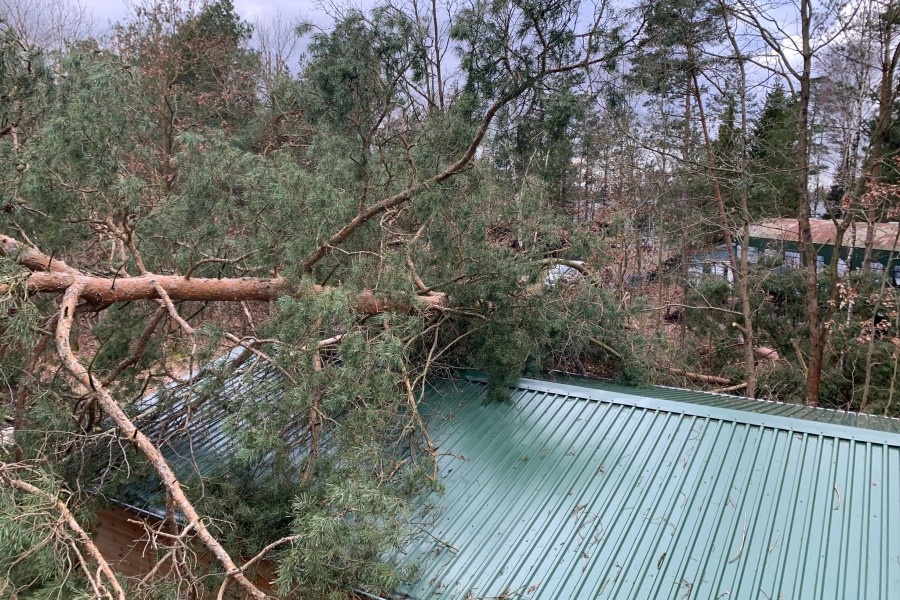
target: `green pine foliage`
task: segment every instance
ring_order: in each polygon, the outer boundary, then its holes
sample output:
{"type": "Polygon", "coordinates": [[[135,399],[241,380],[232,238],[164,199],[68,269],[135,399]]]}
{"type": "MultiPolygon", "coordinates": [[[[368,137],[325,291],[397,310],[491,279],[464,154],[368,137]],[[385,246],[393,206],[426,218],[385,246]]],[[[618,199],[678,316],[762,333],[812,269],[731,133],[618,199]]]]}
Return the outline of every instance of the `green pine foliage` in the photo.
{"type": "Polygon", "coordinates": [[[754,183],[750,192],[751,199],[749,207],[753,218],[765,216],[793,217],[797,215],[797,173],[796,169],[797,119],[794,103],[782,85],[777,85],[767,94],[760,114],[753,123],[749,141],[750,168],[754,183]]]}
{"type": "MultiPolygon", "coordinates": [[[[415,89],[429,85],[428,25],[389,5],[345,13],[330,30],[312,35],[298,76],[279,72],[264,98],[259,91],[261,57],[249,42],[253,29],[223,0],[191,10],[183,6],[142,8],[115,29],[114,44],[80,43],[43,66],[43,54],[24,55],[11,38],[3,40],[3,122],[21,123],[20,147],[2,143],[3,196],[12,206],[0,214],[4,234],[18,227],[37,247],[101,277],[136,275],[136,258],[112,234],[109,223],[131,231],[144,264],[156,273],[184,273],[203,258],[193,277],[282,276],[293,293],[276,301],[257,335],[278,341],[244,373],[222,362],[222,369],[198,371],[218,354],[223,327],[212,318],[189,339],[166,318],[111,386],[124,408],[163,445],[182,439],[181,419],[219,419],[231,446],[210,471],[191,452],[171,463],[215,534],[234,556],[251,556],[282,536],[292,539],[266,557],[276,567],[278,591],[288,597],[343,598],[354,588],[388,594],[413,573],[396,567],[395,552],[424,526],[414,518],[421,497],[439,490],[434,455],[416,408],[426,376],[469,366],[488,372],[496,399],[518,375],[555,369],[574,356],[601,357],[614,374],[639,371],[626,349],[635,341],[618,330],[623,310],[596,280],[546,287],[547,258],[597,259],[591,236],[573,229],[566,202],[572,191],[573,135],[583,110],[579,75],[554,76],[531,88],[505,110],[472,166],[454,179],[423,191],[405,209],[366,224],[309,272],[301,272],[302,259],[361,210],[457,160],[470,144],[485,106],[543,68],[529,47],[553,62],[574,59],[574,2],[522,4],[514,74],[484,60],[490,48],[504,43],[502,6],[463,10],[450,32],[459,48],[466,83],[445,110],[412,111],[415,89]],[[400,305],[414,305],[409,262],[422,279],[452,299],[454,308],[433,318],[413,309],[362,317],[355,310],[358,294],[369,289],[400,305]],[[171,364],[182,364],[196,379],[192,386],[160,387],[171,364]],[[236,402],[229,381],[263,374],[264,382],[236,402]],[[318,351],[319,340],[338,337],[341,343],[318,351]],[[589,342],[603,338],[617,357],[589,342]],[[158,404],[148,409],[141,399],[150,392],[158,404]]],[[[3,337],[19,351],[2,355],[7,384],[28,395],[26,423],[2,458],[47,469],[47,490],[81,489],[86,515],[110,498],[153,497],[164,507],[164,492],[145,459],[116,439],[89,393],[74,397],[65,380],[46,368],[34,377],[24,375],[27,357],[56,307],[48,298],[25,298],[20,287],[28,273],[4,259],[3,337]]],[[[53,512],[3,487],[3,583],[20,587],[19,598],[89,593],[87,582],[72,574],[71,548],[58,540],[40,543],[53,512]]],[[[108,308],[77,322],[90,333],[89,368],[101,381],[129,356],[157,307],[137,301],[108,308]]],[[[163,578],[137,590],[139,597],[179,597],[221,583],[213,565],[193,557],[185,562],[198,578],[193,583],[163,578]]],[[[182,316],[203,318],[210,306],[180,302],[182,316]]]]}
{"type": "MultiPolygon", "coordinates": [[[[50,500],[58,491],[58,484],[47,473],[28,473],[28,479],[33,482],[39,482],[43,491],[51,495],[47,498],[15,491],[7,486],[0,486],[0,596],[32,600],[48,600],[55,598],[89,599],[93,596],[78,566],[73,550],[74,538],[50,500]]],[[[19,473],[2,473],[2,477],[17,477],[19,473]]]]}

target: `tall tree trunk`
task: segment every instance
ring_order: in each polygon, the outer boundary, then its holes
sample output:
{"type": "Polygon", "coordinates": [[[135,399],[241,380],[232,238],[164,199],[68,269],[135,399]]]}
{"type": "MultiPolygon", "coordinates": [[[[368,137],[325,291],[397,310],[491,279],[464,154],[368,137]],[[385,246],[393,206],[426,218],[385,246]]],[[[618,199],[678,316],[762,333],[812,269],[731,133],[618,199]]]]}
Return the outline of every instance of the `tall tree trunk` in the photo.
{"type": "MultiPolygon", "coordinates": [[[[892,111],[895,92],[894,87],[894,76],[900,56],[900,44],[892,48],[894,21],[897,17],[898,8],[894,2],[890,2],[879,22],[883,26],[879,32],[882,49],[879,66],[880,76],[878,100],[878,117],[871,135],[871,147],[869,159],[869,179],[874,185],[880,178],[881,164],[884,159],[885,146],[893,124],[892,111]]],[[[862,269],[864,273],[870,272],[874,242],[874,226],[879,218],[878,206],[864,206],[867,224],[864,256],[862,269]]]]}
{"type": "MultiPolygon", "coordinates": [[[[712,182],[721,232],[724,238],[729,258],[729,264],[737,285],[739,298],[741,302],[743,324],[734,323],[739,330],[743,339],[744,368],[747,387],[746,394],[751,397],[755,396],[756,384],[756,375],[754,349],[755,343],[752,324],[752,310],[749,298],[747,243],[749,239],[749,217],[746,192],[743,186],[741,190],[742,210],[742,252],[739,264],[735,252],[734,242],[718,177],[716,172],[717,166],[702,100],[696,70],[692,74],[694,92],[703,135],[707,158],[707,170],[712,182]]],[[[745,146],[746,130],[745,71],[741,61],[741,78],[740,89],[742,108],[742,150],[741,171],[742,175],[744,165],[743,150],[745,146]]],[[[686,45],[687,53],[690,61],[693,53],[692,45],[686,45]]]]}
{"type": "MultiPolygon", "coordinates": [[[[750,240],[749,229],[751,221],[747,186],[742,184],[739,187],[739,194],[741,221],[741,246],[742,250],[737,280],[743,325],[744,344],[743,351],[746,384],[746,396],[755,397],[757,381],[756,364],[754,351],[755,339],[753,321],[753,309],[750,297],[749,274],[749,244],[750,240]]],[[[736,38],[729,26],[726,18],[725,27],[730,42],[734,51],[740,74],[738,91],[741,115],[740,157],[738,169],[741,180],[746,176],[747,166],[748,129],[746,62],[736,38]]]]}
{"type": "MultiPolygon", "coordinates": [[[[694,89],[699,119],[700,119],[707,159],[707,171],[712,183],[719,221],[719,225],[727,246],[730,266],[733,272],[737,272],[737,264],[735,256],[733,238],[728,220],[725,206],[718,177],[716,173],[716,162],[709,133],[696,73],[692,73],[694,89]]],[[[688,55],[691,56],[691,49],[688,45],[688,55]]]]}
{"type": "Polygon", "coordinates": [[[817,258],[812,239],[810,219],[809,184],[809,133],[808,128],[812,59],[810,35],[812,13],[811,0],[800,0],[802,48],[802,71],[799,78],[798,113],[797,185],[798,217],[801,248],[804,256],[806,287],[806,307],[810,333],[809,340],[810,354],[808,363],[805,400],[807,406],[816,407],[819,403],[819,393],[824,355],[824,325],[819,313],[817,269],[817,258]]]}

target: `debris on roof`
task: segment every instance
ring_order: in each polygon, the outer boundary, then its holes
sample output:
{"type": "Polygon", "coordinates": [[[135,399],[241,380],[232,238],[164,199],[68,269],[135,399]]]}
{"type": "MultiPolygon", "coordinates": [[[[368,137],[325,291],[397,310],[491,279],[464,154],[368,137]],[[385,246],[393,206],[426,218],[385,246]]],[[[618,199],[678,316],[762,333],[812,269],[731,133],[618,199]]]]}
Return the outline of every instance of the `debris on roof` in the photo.
{"type": "Polygon", "coordinates": [[[435,495],[423,509],[435,523],[428,533],[406,549],[405,560],[421,563],[422,573],[403,592],[417,598],[473,598],[492,597],[555,598],[888,598],[900,585],[900,530],[896,510],[900,503],[900,438],[896,420],[871,417],[868,427],[858,427],[859,416],[708,394],[654,388],[648,396],[641,390],[600,385],[586,386],[531,380],[518,381],[508,403],[486,403],[486,383],[477,380],[439,382],[423,411],[441,455],[440,467],[445,494],[435,495]]]}
{"type": "MultiPolygon", "coordinates": [[[[423,499],[417,518],[424,530],[393,558],[407,565],[419,565],[419,576],[396,593],[412,598],[723,598],[887,598],[900,587],[900,513],[900,420],[889,418],[661,387],[637,389],[566,376],[553,381],[521,379],[512,388],[509,402],[489,402],[485,377],[464,371],[458,379],[434,381],[420,411],[438,451],[442,491],[423,499]]],[[[200,404],[188,421],[173,423],[162,413],[157,418],[185,436],[171,435],[162,449],[174,467],[211,474],[234,449],[228,434],[233,416],[219,401],[200,404]]],[[[256,393],[278,402],[278,374],[262,369],[240,369],[217,391],[232,402],[252,401],[256,393]]],[[[185,396],[166,406],[182,415],[185,396]]],[[[147,510],[158,500],[148,488],[143,507],[147,510]]]]}

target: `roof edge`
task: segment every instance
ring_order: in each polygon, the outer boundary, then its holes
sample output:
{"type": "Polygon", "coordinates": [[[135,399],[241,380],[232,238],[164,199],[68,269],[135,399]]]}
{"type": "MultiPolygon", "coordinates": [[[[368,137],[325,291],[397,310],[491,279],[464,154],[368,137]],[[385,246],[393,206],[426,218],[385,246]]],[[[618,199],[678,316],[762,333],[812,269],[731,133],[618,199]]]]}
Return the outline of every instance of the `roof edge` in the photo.
{"type": "MultiPolygon", "coordinates": [[[[799,433],[900,447],[900,434],[852,425],[828,423],[802,418],[770,414],[653,397],[641,396],[641,388],[633,388],[633,392],[621,390],[604,390],[600,381],[595,388],[570,383],[522,377],[512,387],[566,396],[591,401],[625,405],[648,410],[655,410],[698,417],[791,431],[799,433]]],[[[489,377],[479,371],[465,370],[459,372],[460,379],[484,383],[488,383],[489,377]]],[[[742,398],[750,402],[768,402],[751,398],[710,394],[730,398],[742,398]]],[[[650,389],[680,389],[656,386],[650,389]]],[[[838,412],[831,409],[811,409],[825,411],[838,412]]],[[[695,392],[702,395],[706,392],[695,392]]]]}

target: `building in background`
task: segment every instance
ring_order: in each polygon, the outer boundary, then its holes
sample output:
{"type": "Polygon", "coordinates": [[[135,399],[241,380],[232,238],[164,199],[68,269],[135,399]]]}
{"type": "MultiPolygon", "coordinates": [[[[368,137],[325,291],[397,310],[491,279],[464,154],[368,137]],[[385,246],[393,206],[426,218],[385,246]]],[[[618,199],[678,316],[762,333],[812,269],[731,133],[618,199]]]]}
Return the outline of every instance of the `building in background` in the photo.
{"type": "MultiPolygon", "coordinates": [[[[779,218],[762,221],[749,227],[750,239],[747,259],[752,263],[758,262],[761,256],[769,256],[773,258],[782,258],[787,266],[800,267],[803,263],[799,234],[799,222],[795,219],[779,218]]],[[[874,223],[872,254],[869,267],[877,273],[889,268],[893,285],[900,285],[900,242],[898,238],[900,226],[897,222],[874,223]]],[[[846,275],[849,271],[862,268],[865,257],[866,238],[869,226],[866,222],[852,223],[844,236],[838,265],[838,275],[846,275]]],[[[812,219],[810,223],[813,243],[817,252],[817,261],[822,270],[830,263],[835,251],[836,225],[830,220],[812,219]]]]}

